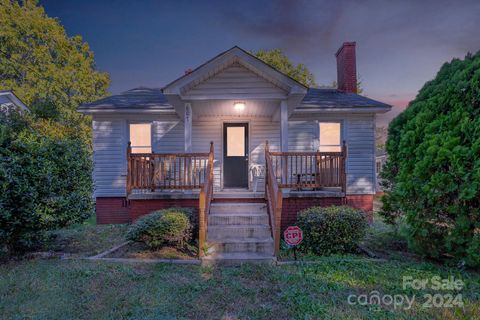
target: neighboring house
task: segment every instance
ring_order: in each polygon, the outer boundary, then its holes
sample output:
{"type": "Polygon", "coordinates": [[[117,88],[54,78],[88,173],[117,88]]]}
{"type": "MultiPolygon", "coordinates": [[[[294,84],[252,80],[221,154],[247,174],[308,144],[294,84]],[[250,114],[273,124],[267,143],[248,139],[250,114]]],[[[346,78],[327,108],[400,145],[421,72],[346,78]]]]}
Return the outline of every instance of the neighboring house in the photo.
{"type": "Polygon", "coordinates": [[[380,194],[384,192],[381,182],[380,174],[385,164],[387,159],[387,155],[385,150],[381,149],[377,149],[376,152],[376,192],[380,194]]]}
{"type": "Polygon", "coordinates": [[[5,91],[0,91],[0,111],[3,112],[8,112],[12,109],[16,109],[22,112],[28,111],[27,107],[13,92],[8,90],[3,90],[5,91]]]}
{"type": "Polygon", "coordinates": [[[278,252],[281,230],[294,223],[299,210],[316,205],[347,204],[371,212],[376,188],[375,157],[375,114],[389,111],[391,106],[356,94],[357,87],[355,42],[344,43],[337,53],[338,90],[308,88],[238,47],[229,49],[160,89],[138,88],[79,107],[79,112],[93,116],[94,177],[97,218],[97,223],[120,223],[129,222],[153,210],[172,206],[195,207],[199,210],[200,242],[202,249],[206,231],[208,241],[217,244],[217,251],[234,255],[244,251],[256,254],[278,252]]]}

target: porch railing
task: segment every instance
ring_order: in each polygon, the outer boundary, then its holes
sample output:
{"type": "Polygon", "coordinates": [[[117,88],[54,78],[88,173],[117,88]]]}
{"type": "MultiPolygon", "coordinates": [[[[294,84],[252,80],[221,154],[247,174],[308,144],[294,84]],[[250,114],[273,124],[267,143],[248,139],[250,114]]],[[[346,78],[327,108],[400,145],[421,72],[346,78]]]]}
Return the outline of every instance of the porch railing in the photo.
{"type": "Polygon", "coordinates": [[[283,199],[281,189],[278,184],[277,179],[275,175],[274,170],[271,154],[269,150],[269,146],[268,141],[266,141],[265,148],[265,196],[267,200],[269,216],[270,226],[272,231],[272,235],[274,243],[274,255],[278,256],[280,247],[281,227],[282,203],[283,199]]]}
{"type": "Polygon", "coordinates": [[[205,184],[208,175],[207,168],[209,157],[209,153],[132,153],[130,143],[129,144],[127,154],[128,169],[127,170],[127,194],[129,194],[134,190],[137,192],[154,191],[157,189],[176,189],[180,190],[199,189],[205,184]]]}
{"type": "Polygon", "coordinates": [[[199,199],[199,256],[202,257],[204,256],[204,252],[208,223],[208,215],[210,210],[210,206],[213,195],[213,185],[214,175],[213,171],[214,159],[214,151],[213,142],[211,142],[206,171],[206,176],[205,181],[201,189],[199,199]]]}
{"type": "Polygon", "coordinates": [[[269,152],[275,177],[280,188],[305,189],[317,189],[327,187],[339,187],[344,193],[346,181],[345,167],[346,159],[346,147],[344,143],[340,152],[269,152]]]}
{"type": "Polygon", "coordinates": [[[130,142],[128,145],[127,152],[127,161],[128,165],[127,174],[127,197],[133,192],[153,192],[158,189],[170,189],[184,190],[199,189],[199,213],[198,217],[199,231],[199,256],[204,255],[208,216],[213,193],[213,183],[214,175],[213,171],[214,163],[214,151],[213,143],[211,141],[209,153],[132,153],[130,142]]]}
{"type": "Polygon", "coordinates": [[[313,190],[328,187],[335,187],[340,188],[344,193],[346,190],[346,165],[347,149],[344,141],[340,152],[274,152],[270,151],[268,141],[265,142],[265,165],[266,169],[265,180],[265,196],[267,200],[270,222],[274,244],[275,255],[277,256],[279,252],[281,232],[282,196],[282,188],[288,188],[300,190],[309,189],[313,190]]]}

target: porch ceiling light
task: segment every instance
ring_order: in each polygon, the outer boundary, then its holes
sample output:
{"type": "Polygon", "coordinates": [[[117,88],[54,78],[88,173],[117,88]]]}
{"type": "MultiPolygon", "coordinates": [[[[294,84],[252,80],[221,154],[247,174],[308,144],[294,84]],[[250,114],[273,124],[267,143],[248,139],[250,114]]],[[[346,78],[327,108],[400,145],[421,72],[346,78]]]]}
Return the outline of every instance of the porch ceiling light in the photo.
{"type": "Polygon", "coordinates": [[[238,112],[240,112],[244,110],[245,108],[245,102],[234,102],[234,109],[238,112]]]}

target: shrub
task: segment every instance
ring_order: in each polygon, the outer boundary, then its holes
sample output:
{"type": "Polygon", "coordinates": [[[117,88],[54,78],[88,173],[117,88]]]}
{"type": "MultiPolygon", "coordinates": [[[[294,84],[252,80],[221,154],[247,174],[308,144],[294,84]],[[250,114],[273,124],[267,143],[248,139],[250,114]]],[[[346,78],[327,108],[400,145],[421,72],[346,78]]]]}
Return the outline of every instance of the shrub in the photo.
{"type": "Polygon", "coordinates": [[[303,231],[304,235],[304,239],[301,245],[303,250],[312,253],[326,255],[333,253],[337,253],[352,252],[357,247],[357,243],[364,237],[368,223],[363,212],[357,209],[345,206],[332,206],[330,207],[314,207],[306,209],[300,212],[298,216],[298,225],[303,231]]]}
{"type": "Polygon", "coordinates": [[[173,208],[155,211],[138,219],[135,223],[130,226],[127,235],[127,239],[138,242],[142,242],[152,249],[160,247],[164,245],[173,245],[178,248],[182,248],[192,239],[192,226],[189,215],[192,211],[187,209],[173,208]]]}
{"type": "MultiPolygon", "coordinates": [[[[45,231],[60,228],[70,224],[82,222],[93,213],[91,166],[91,153],[89,148],[79,139],[66,136],[61,137],[44,133],[32,127],[32,120],[18,114],[0,114],[0,243],[10,252],[28,249],[36,246],[44,239],[45,231]]],[[[58,130],[62,131],[62,125],[57,125],[58,130]]]]}
{"type": "Polygon", "coordinates": [[[405,111],[392,121],[389,127],[387,150],[389,157],[382,173],[387,189],[381,214],[390,222],[395,223],[400,216],[407,223],[406,235],[410,248],[422,254],[433,257],[439,257],[443,255],[453,256],[457,261],[463,261],[472,266],[480,266],[479,244],[480,224],[480,52],[474,55],[467,55],[464,60],[454,59],[442,66],[435,79],[426,83],[405,111]]]}

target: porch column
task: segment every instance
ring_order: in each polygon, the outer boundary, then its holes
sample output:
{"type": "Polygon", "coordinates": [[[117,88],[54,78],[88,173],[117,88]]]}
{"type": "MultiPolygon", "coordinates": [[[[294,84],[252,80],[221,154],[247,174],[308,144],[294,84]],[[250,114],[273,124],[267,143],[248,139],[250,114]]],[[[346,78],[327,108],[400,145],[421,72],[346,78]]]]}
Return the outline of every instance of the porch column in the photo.
{"type": "Polygon", "coordinates": [[[286,100],[282,100],[281,103],[280,115],[281,131],[281,151],[284,152],[288,152],[288,108],[286,100]]]}
{"type": "Polygon", "coordinates": [[[185,152],[191,152],[192,150],[192,113],[191,104],[189,103],[185,103],[184,118],[184,130],[185,148],[185,152]]]}

